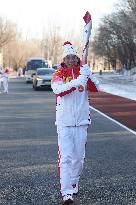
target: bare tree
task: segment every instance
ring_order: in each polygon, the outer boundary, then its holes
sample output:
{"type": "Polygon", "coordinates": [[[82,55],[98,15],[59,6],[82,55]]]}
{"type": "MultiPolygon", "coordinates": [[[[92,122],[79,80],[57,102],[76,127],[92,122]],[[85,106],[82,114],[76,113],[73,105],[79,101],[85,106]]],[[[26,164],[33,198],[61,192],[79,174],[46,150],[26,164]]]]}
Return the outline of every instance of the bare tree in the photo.
{"type": "Polygon", "coordinates": [[[17,68],[21,66],[21,67],[25,66],[27,58],[31,57],[32,56],[41,56],[40,41],[38,40],[27,40],[25,41],[20,38],[17,38],[10,42],[5,46],[4,47],[3,51],[4,55],[4,64],[7,66],[12,67],[16,70],[17,68]]]}
{"type": "Polygon", "coordinates": [[[16,25],[12,23],[8,20],[4,19],[1,17],[0,18],[0,48],[1,48],[9,42],[15,37],[16,33],[16,25]]]}
{"type": "Polygon", "coordinates": [[[45,32],[44,32],[42,41],[41,42],[41,48],[44,54],[44,57],[49,60],[51,60],[53,64],[58,62],[60,57],[62,53],[61,46],[60,46],[62,43],[62,39],[60,35],[60,31],[59,33],[60,28],[59,26],[53,25],[50,24],[48,28],[49,30],[45,32]]]}
{"type": "MultiPolygon", "coordinates": [[[[129,6],[129,10],[127,9],[123,9],[119,11],[118,12],[105,17],[99,27],[97,34],[94,39],[93,48],[95,49],[93,49],[96,54],[96,55],[103,56],[110,62],[113,67],[117,66],[116,65],[117,60],[118,61],[124,66],[128,69],[136,65],[136,36],[135,31],[136,25],[136,21],[133,17],[132,19],[133,13],[129,6]]],[[[135,3],[136,0],[134,0],[135,3]]]]}

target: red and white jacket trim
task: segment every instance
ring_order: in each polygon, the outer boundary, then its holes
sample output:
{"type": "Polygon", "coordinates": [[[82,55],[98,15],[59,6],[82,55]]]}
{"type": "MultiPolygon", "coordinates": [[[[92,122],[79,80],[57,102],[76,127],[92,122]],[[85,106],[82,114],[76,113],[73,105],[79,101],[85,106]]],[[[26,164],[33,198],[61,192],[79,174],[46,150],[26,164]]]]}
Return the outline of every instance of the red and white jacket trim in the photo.
{"type": "Polygon", "coordinates": [[[92,75],[91,70],[87,80],[84,75],[80,75],[80,66],[72,68],[61,67],[57,70],[53,76],[51,85],[54,93],[55,93],[57,98],[56,113],[56,125],[61,126],[77,126],[90,124],[91,122],[89,107],[88,96],[88,91],[93,92],[97,92],[99,89],[99,83],[97,79],[92,75]],[[80,85],[84,85],[85,88],[83,92],[79,92],[78,87],[80,85]]]}

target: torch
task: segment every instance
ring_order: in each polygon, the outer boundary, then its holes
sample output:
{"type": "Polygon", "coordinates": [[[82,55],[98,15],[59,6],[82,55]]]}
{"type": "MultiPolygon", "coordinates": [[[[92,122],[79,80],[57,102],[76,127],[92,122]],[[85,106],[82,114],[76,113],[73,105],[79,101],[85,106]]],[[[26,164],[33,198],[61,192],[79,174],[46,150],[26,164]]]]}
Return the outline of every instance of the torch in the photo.
{"type": "MultiPolygon", "coordinates": [[[[87,64],[88,51],[89,47],[89,39],[91,34],[92,24],[91,16],[89,12],[87,11],[84,17],[83,18],[85,22],[85,24],[83,32],[83,48],[82,61],[82,65],[87,64]]],[[[83,86],[79,86],[78,89],[81,93],[84,89],[84,88],[83,86]]]]}
{"type": "MultiPolygon", "coordinates": [[[[91,16],[89,12],[88,13],[88,10],[83,18],[85,22],[85,24],[83,34],[83,48],[82,61],[82,65],[87,64],[88,51],[89,47],[89,39],[91,34],[92,24],[91,16]]],[[[98,90],[94,82],[90,79],[89,79],[87,83],[87,89],[91,92],[98,92],[98,90]]],[[[80,90],[81,92],[81,87],[80,90]]]]}
{"type": "Polygon", "coordinates": [[[89,39],[91,34],[92,24],[91,16],[89,12],[87,11],[84,17],[83,18],[85,22],[85,24],[83,34],[83,50],[82,59],[82,63],[83,65],[87,63],[88,52],[89,46],[89,39]]]}

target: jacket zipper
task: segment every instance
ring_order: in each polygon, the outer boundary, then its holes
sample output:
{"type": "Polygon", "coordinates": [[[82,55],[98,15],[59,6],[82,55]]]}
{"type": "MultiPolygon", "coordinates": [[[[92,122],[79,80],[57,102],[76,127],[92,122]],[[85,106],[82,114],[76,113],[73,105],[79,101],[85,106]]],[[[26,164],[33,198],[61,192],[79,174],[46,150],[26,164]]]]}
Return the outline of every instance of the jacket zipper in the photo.
{"type": "MultiPolygon", "coordinates": [[[[74,97],[74,103],[73,101],[74,107],[74,113],[75,125],[76,127],[76,122],[75,109],[76,105],[75,107],[76,103],[76,89],[74,93],[75,94],[74,97]]],[[[74,68],[72,68],[72,78],[75,79],[74,76],[74,68]]]]}

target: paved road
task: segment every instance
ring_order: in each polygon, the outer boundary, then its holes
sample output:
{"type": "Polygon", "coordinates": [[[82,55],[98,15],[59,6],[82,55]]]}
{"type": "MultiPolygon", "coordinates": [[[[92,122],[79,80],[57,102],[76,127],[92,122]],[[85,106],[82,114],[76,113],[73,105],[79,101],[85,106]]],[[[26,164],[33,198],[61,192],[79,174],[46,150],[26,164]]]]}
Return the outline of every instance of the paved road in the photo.
{"type": "Polygon", "coordinates": [[[90,96],[91,100],[91,105],[102,112],[106,114],[112,118],[116,120],[136,132],[136,102],[135,100],[131,100],[126,98],[115,95],[109,94],[111,93],[99,92],[94,92],[93,94],[92,92],[90,96]]]}
{"type": "MultiPolygon", "coordinates": [[[[53,93],[50,91],[33,91],[30,83],[26,85],[23,79],[12,79],[10,82],[10,90],[8,95],[0,94],[0,205],[61,205],[61,200],[59,190],[59,186],[57,174],[57,140],[56,127],[54,126],[55,114],[55,99],[53,93]]],[[[92,126],[89,127],[88,142],[86,152],[86,161],[80,183],[80,194],[75,200],[74,205],[136,205],[136,136],[110,121],[99,114],[97,112],[91,111],[93,120],[92,126]]]]}

